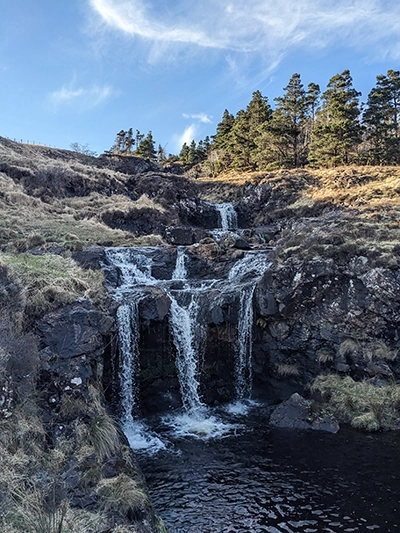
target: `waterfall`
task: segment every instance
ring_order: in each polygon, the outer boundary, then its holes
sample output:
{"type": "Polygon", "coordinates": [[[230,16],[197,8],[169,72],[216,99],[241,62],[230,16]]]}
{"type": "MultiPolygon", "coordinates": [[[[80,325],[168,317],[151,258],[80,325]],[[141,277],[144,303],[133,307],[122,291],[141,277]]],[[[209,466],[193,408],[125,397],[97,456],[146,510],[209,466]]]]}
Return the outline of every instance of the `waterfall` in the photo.
{"type": "Polygon", "coordinates": [[[197,333],[201,330],[197,320],[199,306],[198,297],[203,288],[190,290],[186,288],[183,292],[185,297],[190,297],[190,302],[186,305],[177,302],[178,293],[169,289],[169,283],[173,280],[184,280],[187,276],[185,261],[185,246],[177,248],[177,255],[176,264],[170,280],[157,280],[152,275],[151,248],[122,248],[108,249],[105,256],[118,273],[117,287],[113,290],[116,298],[123,301],[129,297],[129,303],[122,303],[117,310],[118,337],[122,362],[121,377],[121,388],[122,426],[128,425],[133,422],[132,414],[137,396],[137,388],[135,378],[139,369],[138,341],[139,337],[138,312],[136,307],[130,301],[134,293],[139,300],[143,293],[141,287],[153,286],[162,288],[171,300],[170,315],[170,327],[174,345],[177,351],[176,365],[180,387],[182,403],[186,411],[193,411],[202,406],[198,392],[199,383],[197,379],[198,368],[198,353],[199,341],[197,333]]]}
{"type": "MultiPolygon", "coordinates": [[[[229,294],[234,293],[238,308],[237,337],[234,384],[236,400],[241,401],[249,398],[252,390],[252,344],[253,322],[253,297],[257,281],[270,265],[269,254],[265,250],[249,251],[218,279],[188,279],[187,266],[190,256],[186,254],[186,247],[180,245],[176,250],[175,267],[171,262],[171,251],[149,247],[115,248],[106,250],[106,262],[105,266],[115,299],[119,302],[117,317],[120,363],[121,424],[133,447],[148,447],[149,442],[147,433],[135,418],[139,393],[138,388],[139,358],[139,316],[137,302],[152,295],[152,288],[156,288],[155,295],[162,292],[170,298],[169,323],[172,340],[176,350],[175,363],[184,413],[179,415],[175,414],[167,420],[168,424],[183,435],[211,436],[222,430],[219,421],[210,414],[200,397],[200,372],[199,365],[201,344],[204,340],[207,324],[211,317],[207,317],[207,309],[213,309],[213,299],[223,297],[224,293],[229,294]],[[167,275],[167,279],[156,279],[161,262],[165,267],[162,271],[163,278],[167,275]]],[[[223,228],[236,226],[236,218],[228,214],[234,212],[231,204],[218,204],[223,228]]],[[[159,439],[154,438],[155,446],[159,446],[159,439]]]]}
{"type": "Polygon", "coordinates": [[[186,251],[186,247],[184,246],[178,246],[177,250],[177,254],[176,265],[174,270],[172,274],[172,279],[175,280],[186,280],[187,278],[187,273],[185,261],[186,255],[185,256],[186,251]]]}
{"type": "Polygon", "coordinates": [[[170,317],[170,325],[174,342],[177,352],[176,366],[177,368],[180,387],[182,403],[186,411],[194,411],[203,405],[199,397],[198,389],[200,384],[197,379],[198,369],[198,354],[199,342],[196,333],[199,330],[197,318],[199,307],[195,292],[190,293],[190,301],[187,306],[179,305],[175,297],[169,292],[171,300],[170,317]]]}
{"type": "Polygon", "coordinates": [[[232,204],[230,203],[215,203],[215,207],[219,214],[221,227],[222,231],[226,232],[230,230],[234,230],[237,229],[237,214],[232,204]]]}
{"type": "Polygon", "coordinates": [[[253,329],[253,297],[257,282],[260,276],[268,269],[271,264],[267,254],[249,252],[241,260],[236,263],[229,273],[228,280],[239,283],[240,296],[240,300],[237,331],[238,329],[237,357],[235,363],[235,394],[237,400],[249,399],[252,391],[252,351],[253,329]]]}
{"type": "Polygon", "coordinates": [[[120,366],[121,364],[120,377],[121,411],[121,424],[123,429],[129,429],[134,423],[133,412],[137,407],[138,393],[138,389],[136,380],[139,369],[139,316],[137,303],[135,302],[119,305],[116,316],[118,329],[118,335],[120,354],[120,366]]]}
{"type": "Polygon", "coordinates": [[[237,400],[242,400],[250,398],[252,390],[252,339],[253,317],[253,298],[255,287],[255,283],[241,289],[240,304],[237,329],[238,331],[238,340],[237,355],[235,367],[235,395],[237,400]]]}

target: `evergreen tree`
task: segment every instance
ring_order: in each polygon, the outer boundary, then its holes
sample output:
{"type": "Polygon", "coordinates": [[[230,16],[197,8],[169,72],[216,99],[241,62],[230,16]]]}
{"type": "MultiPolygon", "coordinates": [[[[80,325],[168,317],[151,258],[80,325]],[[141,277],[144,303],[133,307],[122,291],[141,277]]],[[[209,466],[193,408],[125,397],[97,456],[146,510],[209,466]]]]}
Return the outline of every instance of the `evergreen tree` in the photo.
{"type": "Polygon", "coordinates": [[[184,165],[188,164],[189,158],[189,148],[186,142],[184,142],[184,143],[179,154],[179,161],[183,163],[184,165]]]}
{"type": "Polygon", "coordinates": [[[121,130],[117,133],[116,138],[114,144],[111,149],[111,152],[114,153],[118,154],[123,152],[125,148],[125,130],[121,130]]]}
{"type": "Polygon", "coordinates": [[[133,132],[132,128],[128,128],[130,129],[126,132],[125,133],[125,150],[127,153],[131,153],[132,151],[133,146],[135,143],[135,139],[133,139],[133,132]]]}
{"type": "Polygon", "coordinates": [[[234,116],[225,109],[221,122],[217,124],[216,133],[212,138],[213,142],[212,147],[216,149],[224,149],[228,147],[229,141],[229,136],[233,126],[235,120],[234,116]]]}
{"type": "Polygon", "coordinates": [[[252,98],[245,111],[239,111],[236,117],[230,133],[229,148],[232,157],[232,161],[231,165],[235,168],[240,169],[253,170],[257,168],[258,154],[258,139],[261,135],[266,123],[270,121],[272,113],[267,97],[264,97],[260,91],[255,91],[252,98]]]}
{"type": "Polygon", "coordinates": [[[260,167],[267,167],[273,164],[280,167],[295,167],[304,166],[307,158],[307,151],[309,139],[309,97],[304,88],[299,74],[295,73],[291,77],[282,97],[275,98],[277,105],[272,115],[272,119],[264,125],[262,135],[258,140],[258,155],[260,167]]]}
{"type": "Polygon", "coordinates": [[[369,93],[366,110],[363,115],[363,121],[366,128],[366,137],[368,145],[367,162],[374,164],[400,164],[400,142],[399,119],[400,97],[400,71],[389,70],[386,75],[381,75],[377,76],[377,84],[369,93]]]}
{"type": "Polygon", "coordinates": [[[307,108],[308,114],[314,124],[316,118],[316,114],[319,106],[320,90],[320,86],[312,82],[308,85],[307,96],[306,94],[307,108]]]}
{"type": "Polygon", "coordinates": [[[156,159],[155,143],[153,138],[151,130],[143,139],[138,146],[135,152],[135,155],[152,160],[156,159]]]}
{"type": "Polygon", "coordinates": [[[333,76],[329,82],[326,90],[322,96],[322,104],[317,116],[311,142],[309,157],[310,163],[320,166],[333,166],[349,164],[356,159],[356,151],[361,141],[361,126],[359,120],[360,111],[358,98],[361,94],[353,88],[351,75],[348,69],[339,74],[333,76]]]}
{"type": "Polygon", "coordinates": [[[159,144],[157,149],[156,156],[157,161],[164,164],[167,159],[165,149],[159,144]]]}
{"type": "Polygon", "coordinates": [[[189,165],[193,165],[197,163],[198,162],[197,151],[196,142],[193,140],[192,140],[189,146],[189,148],[187,162],[189,165]]]}
{"type": "Polygon", "coordinates": [[[277,106],[273,118],[276,141],[280,144],[280,152],[285,156],[282,162],[286,167],[294,167],[303,166],[305,162],[307,149],[306,136],[307,96],[299,74],[295,73],[292,76],[288,84],[284,89],[284,95],[275,99],[277,106]]]}

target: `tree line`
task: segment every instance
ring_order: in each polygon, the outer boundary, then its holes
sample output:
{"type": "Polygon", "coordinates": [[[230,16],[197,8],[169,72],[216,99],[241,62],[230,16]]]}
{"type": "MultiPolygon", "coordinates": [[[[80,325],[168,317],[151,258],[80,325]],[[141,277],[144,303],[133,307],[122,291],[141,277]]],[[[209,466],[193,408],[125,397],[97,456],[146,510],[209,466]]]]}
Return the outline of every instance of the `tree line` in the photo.
{"type": "Polygon", "coordinates": [[[215,135],[197,144],[193,141],[189,146],[184,145],[179,156],[183,164],[190,165],[200,163],[214,174],[228,169],[245,170],[259,170],[279,168],[296,168],[308,165],[316,167],[329,167],[353,164],[382,165],[400,165],[399,107],[400,103],[400,71],[389,70],[386,75],[378,75],[376,85],[370,92],[366,103],[360,103],[361,93],[355,90],[349,69],[330,78],[326,90],[321,94],[320,86],[312,82],[305,88],[298,73],[293,74],[281,97],[274,98],[275,105],[273,110],[267,98],[258,90],[252,94],[252,98],[245,110],[240,110],[235,116],[226,110],[217,126],[215,135]]]}
{"type": "Polygon", "coordinates": [[[166,159],[165,151],[160,144],[156,150],[153,134],[150,130],[146,136],[138,130],[133,134],[133,128],[129,128],[128,130],[120,130],[117,134],[113,145],[110,150],[105,153],[109,154],[122,155],[133,155],[155,161],[164,162],[166,159]]]}
{"type": "Polygon", "coordinates": [[[281,96],[274,98],[274,108],[259,90],[253,92],[251,100],[245,109],[239,110],[235,116],[225,109],[214,135],[198,142],[184,143],[179,154],[166,156],[165,151],[160,144],[156,150],[151,130],[146,136],[138,130],[134,133],[132,128],[119,132],[109,153],[131,155],[142,157],[161,162],[178,162],[186,169],[196,166],[204,173],[214,175],[226,170],[267,170],[279,168],[297,168],[306,166],[321,167],[330,167],[353,164],[382,165],[400,165],[400,133],[399,129],[400,83],[400,71],[389,70],[385,75],[377,75],[375,87],[371,90],[365,103],[360,102],[361,93],[355,90],[349,69],[329,79],[326,90],[322,94],[318,84],[312,82],[305,88],[298,73],[293,74],[281,96]]]}

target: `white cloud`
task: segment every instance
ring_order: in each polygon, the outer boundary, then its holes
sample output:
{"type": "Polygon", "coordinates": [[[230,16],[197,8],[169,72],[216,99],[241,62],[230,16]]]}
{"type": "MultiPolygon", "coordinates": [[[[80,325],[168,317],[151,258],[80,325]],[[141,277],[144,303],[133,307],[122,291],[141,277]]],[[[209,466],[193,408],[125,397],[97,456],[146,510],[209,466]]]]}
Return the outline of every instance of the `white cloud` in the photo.
{"type": "Polygon", "coordinates": [[[212,123],[212,117],[207,115],[206,113],[190,114],[183,113],[183,117],[187,119],[191,119],[198,120],[199,122],[208,124],[212,123]]]}
{"type": "Polygon", "coordinates": [[[183,144],[185,143],[188,145],[196,138],[198,131],[198,126],[193,123],[187,127],[181,135],[174,135],[173,137],[173,141],[175,148],[175,150],[179,152],[183,144]]]}
{"type": "Polygon", "coordinates": [[[64,106],[74,106],[80,109],[91,109],[96,107],[116,93],[111,87],[94,85],[89,88],[85,88],[81,87],[75,88],[73,82],[69,86],[65,86],[49,94],[49,100],[51,107],[55,110],[64,106]]]}
{"type": "Polygon", "coordinates": [[[177,0],[172,4],[158,0],[88,0],[89,4],[104,25],[130,37],[139,38],[156,46],[156,53],[153,48],[148,55],[157,60],[165,59],[163,52],[170,46],[223,49],[226,55],[236,52],[243,56],[256,54],[264,59],[271,68],[275,68],[280,59],[290,50],[302,48],[323,48],[333,43],[361,49],[369,56],[375,48],[375,53],[396,57],[400,44],[400,3],[396,0],[302,0],[237,0],[228,4],[219,0],[203,0],[197,3],[177,0]]]}

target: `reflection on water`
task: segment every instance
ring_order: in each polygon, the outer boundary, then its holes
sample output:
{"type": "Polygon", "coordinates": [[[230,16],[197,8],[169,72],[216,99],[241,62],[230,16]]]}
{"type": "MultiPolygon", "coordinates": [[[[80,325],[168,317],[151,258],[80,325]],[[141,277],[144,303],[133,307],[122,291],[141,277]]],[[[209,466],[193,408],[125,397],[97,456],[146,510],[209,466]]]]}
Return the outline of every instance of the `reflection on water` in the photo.
{"type": "Polygon", "coordinates": [[[239,533],[266,532],[270,533],[357,532],[379,531],[385,533],[400,531],[400,434],[364,435],[345,428],[336,435],[314,431],[272,430],[266,426],[267,412],[261,407],[254,407],[247,415],[218,413],[217,417],[225,417],[225,423],[239,424],[240,431],[226,435],[222,439],[202,440],[174,435],[163,425],[152,424],[168,447],[152,455],[141,455],[139,459],[147,479],[156,512],[163,518],[170,533],[239,533]]]}

